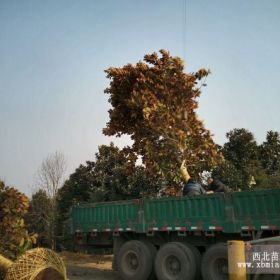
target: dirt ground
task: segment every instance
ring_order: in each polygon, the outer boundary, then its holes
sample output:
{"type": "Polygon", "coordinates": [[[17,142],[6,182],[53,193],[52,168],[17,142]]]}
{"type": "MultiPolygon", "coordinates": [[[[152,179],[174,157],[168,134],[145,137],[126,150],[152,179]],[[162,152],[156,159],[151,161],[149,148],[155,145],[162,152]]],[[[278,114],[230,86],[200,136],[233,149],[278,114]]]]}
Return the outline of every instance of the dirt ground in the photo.
{"type": "Polygon", "coordinates": [[[118,276],[112,269],[112,255],[92,255],[77,253],[64,252],[60,254],[60,255],[66,265],[67,271],[67,275],[69,280],[93,280],[91,279],[98,280],[122,280],[118,276]]]}

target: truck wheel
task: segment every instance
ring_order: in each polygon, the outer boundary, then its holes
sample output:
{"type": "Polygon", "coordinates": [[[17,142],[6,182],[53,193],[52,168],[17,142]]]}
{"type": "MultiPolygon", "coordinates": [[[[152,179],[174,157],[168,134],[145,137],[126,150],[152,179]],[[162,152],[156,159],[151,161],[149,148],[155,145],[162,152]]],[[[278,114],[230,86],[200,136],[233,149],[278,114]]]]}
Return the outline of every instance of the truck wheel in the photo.
{"type": "Polygon", "coordinates": [[[112,268],[114,271],[118,271],[117,262],[118,257],[118,253],[120,249],[122,246],[126,241],[124,238],[120,237],[115,237],[113,241],[113,257],[112,268]]]}
{"type": "Polygon", "coordinates": [[[196,274],[194,279],[199,280],[201,280],[201,254],[197,248],[191,244],[187,243],[178,243],[180,242],[176,243],[181,246],[183,246],[183,248],[187,247],[190,251],[191,250],[194,255],[196,263],[196,274]]]}
{"type": "Polygon", "coordinates": [[[147,280],[150,276],[152,272],[154,259],[150,249],[146,243],[136,240],[132,240],[125,243],[120,249],[118,253],[117,264],[118,270],[121,277],[126,280],[147,280]]]}
{"type": "Polygon", "coordinates": [[[157,254],[155,262],[155,268],[156,274],[159,280],[194,280],[196,273],[196,263],[194,254],[188,247],[176,242],[168,243],[162,247],[157,254]]]}
{"type": "Polygon", "coordinates": [[[152,257],[153,262],[152,271],[148,279],[148,280],[152,280],[156,279],[156,277],[154,269],[154,261],[156,257],[157,251],[156,247],[151,243],[150,242],[145,240],[141,240],[141,242],[145,243],[149,249],[152,257]]]}
{"type": "Polygon", "coordinates": [[[228,272],[228,258],[227,245],[224,243],[219,243],[210,247],[204,254],[202,260],[201,267],[202,275],[204,280],[225,280],[229,279],[228,272]]]}

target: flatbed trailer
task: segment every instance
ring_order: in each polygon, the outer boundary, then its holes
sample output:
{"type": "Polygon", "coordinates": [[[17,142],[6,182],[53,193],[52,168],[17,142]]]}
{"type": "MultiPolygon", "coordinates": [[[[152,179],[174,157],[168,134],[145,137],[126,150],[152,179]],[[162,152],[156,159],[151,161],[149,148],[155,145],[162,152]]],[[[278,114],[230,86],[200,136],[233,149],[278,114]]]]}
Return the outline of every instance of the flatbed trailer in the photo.
{"type": "Polygon", "coordinates": [[[227,279],[228,275],[227,268],[227,240],[241,240],[248,241],[271,237],[279,235],[280,223],[280,189],[266,189],[268,190],[247,191],[196,196],[191,198],[185,197],[169,197],[86,204],[73,206],[70,215],[70,230],[75,239],[75,245],[78,250],[99,247],[113,247],[114,259],[113,267],[118,271],[123,279],[135,279],[141,280],[150,279],[155,274],[159,280],[186,279],[190,280],[197,279],[212,280],[227,279]]]}

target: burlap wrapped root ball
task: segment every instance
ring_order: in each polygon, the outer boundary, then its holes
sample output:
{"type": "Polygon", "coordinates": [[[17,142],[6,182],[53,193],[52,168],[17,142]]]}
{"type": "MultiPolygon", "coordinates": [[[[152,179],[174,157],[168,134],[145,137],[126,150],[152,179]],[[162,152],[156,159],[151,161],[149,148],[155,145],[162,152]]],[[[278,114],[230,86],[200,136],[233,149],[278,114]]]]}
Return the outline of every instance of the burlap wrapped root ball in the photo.
{"type": "Polygon", "coordinates": [[[53,251],[48,249],[42,248],[38,248],[27,251],[15,262],[9,267],[4,280],[67,280],[66,269],[64,264],[60,257],[53,251]]]}
{"type": "Polygon", "coordinates": [[[3,280],[5,276],[7,271],[9,268],[13,263],[12,261],[8,259],[1,255],[0,256],[0,280],[3,280]]]}

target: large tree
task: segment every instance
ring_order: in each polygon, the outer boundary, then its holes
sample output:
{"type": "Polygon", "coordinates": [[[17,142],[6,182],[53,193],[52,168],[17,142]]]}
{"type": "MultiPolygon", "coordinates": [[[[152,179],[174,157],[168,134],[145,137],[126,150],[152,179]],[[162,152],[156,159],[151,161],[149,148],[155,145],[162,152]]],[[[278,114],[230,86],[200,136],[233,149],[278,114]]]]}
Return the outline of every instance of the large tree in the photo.
{"type": "Polygon", "coordinates": [[[222,159],[213,140],[209,130],[205,129],[203,122],[197,117],[196,110],[198,106],[197,100],[201,93],[201,88],[204,84],[204,79],[209,74],[209,70],[201,69],[194,73],[184,73],[184,62],[178,57],[172,57],[166,50],[160,50],[160,57],[155,53],[144,55],[144,61],[139,61],[136,65],[128,64],[120,68],[112,67],[105,71],[111,81],[109,86],[105,91],[109,96],[109,101],[113,107],[108,111],[110,119],[103,131],[105,135],[113,135],[120,136],[127,133],[133,141],[132,151],[141,156],[143,164],[155,174],[160,174],[173,183],[178,183],[179,167],[185,159],[187,166],[193,167],[194,174],[213,167],[222,159]]]}

